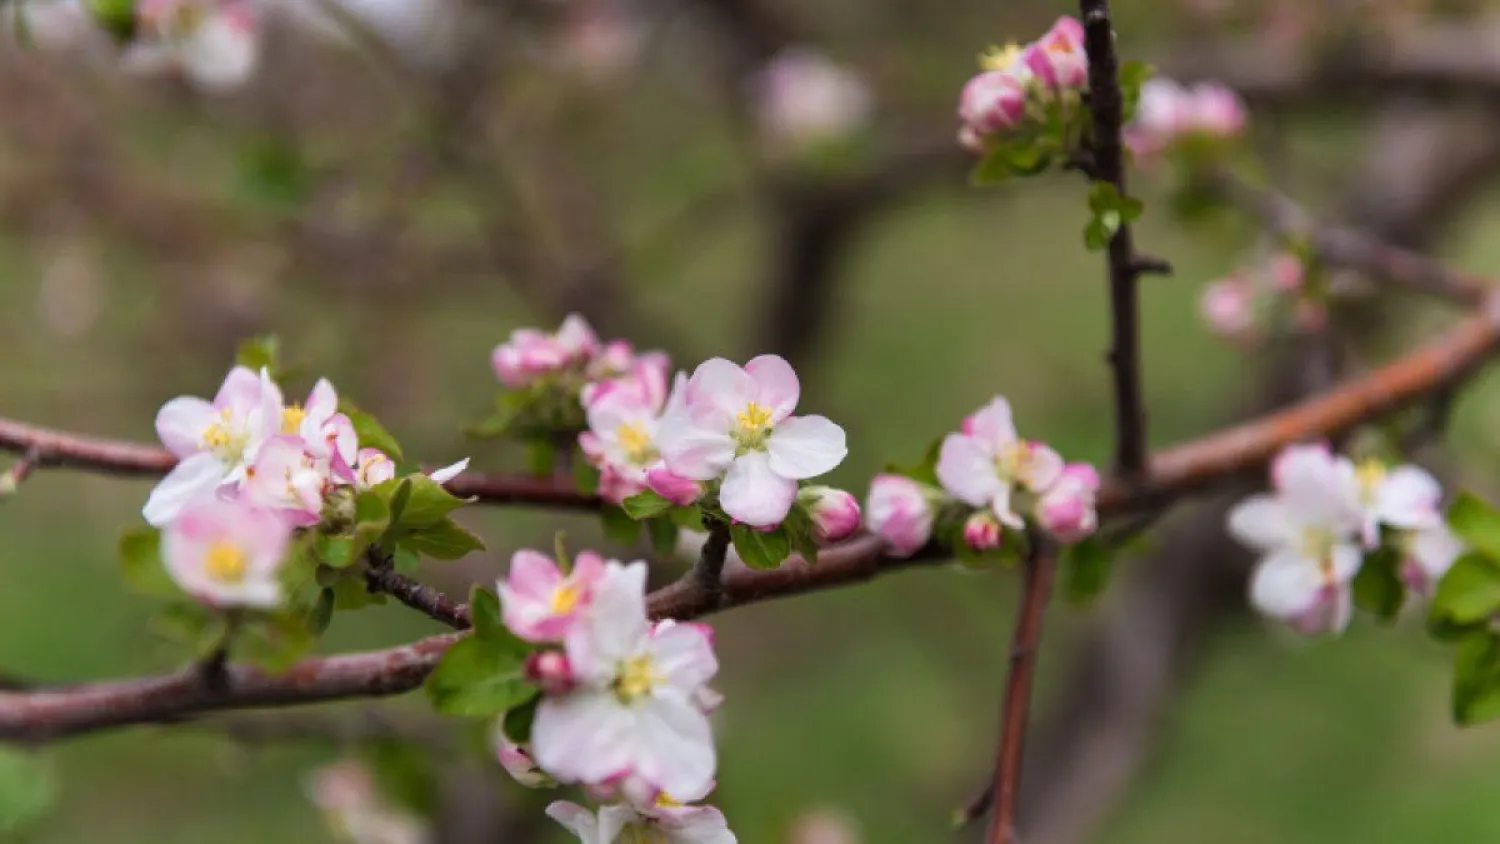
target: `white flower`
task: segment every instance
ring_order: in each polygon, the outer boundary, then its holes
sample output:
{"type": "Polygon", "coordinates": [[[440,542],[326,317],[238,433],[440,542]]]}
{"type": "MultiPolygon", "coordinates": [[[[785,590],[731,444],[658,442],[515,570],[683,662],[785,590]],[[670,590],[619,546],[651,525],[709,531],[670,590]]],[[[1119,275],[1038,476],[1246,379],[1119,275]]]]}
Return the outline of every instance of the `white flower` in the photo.
{"type": "Polygon", "coordinates": [[[1437,481],[1425,470],[1409,465],[1388,469],[1383,463],[1374,459],[1363,461],[1357,466],[1348,460],[1340,457],[1340,471],[1347,495],[1353,500],[1361,515],[1361,538],[1367,548],[1375,548],[1379,543],[1381,525],[1407,530],[1429,530],[1441,524],[1442,516],[1439,507],[1441,488],[1437,481]]]}
{"type": "Polygon", "coordinates": [[[1439,522],[1435,527],[1403,533],[1398,540],[1402,553],[1401,571],[1402,580],[1415,592],[1423,596],[1432,594],[1439,582],[1459,556],[1466,550],[1466,546],[1446,525],[1439,522]]]}
{"type": "Polygon", "coordinates": [[[661,422],[656,440],[667,469],[684,479],[706,481],[723,477],[719,503],[731,518],[755,527],[775,527],[787,516],[797,491],[797,481],[822,475],[836,467],[847,454],[844,429],[821,416],[791,417],[800,397],[799,380],[788,363],[779,356],[767,355],[753,359],[743,368],[720,357],[701,363],[687,384],[682,405],[669,411],[661,422]]]}
{"type": "Polygon", "coordinates": [[[267,609],[279,606],[283,595],[279,573],[289,544],[291,527],[271,512],[240,503],[211,497],[189,505],[163,532],[163,554],[167,572],[184,591],[203,603],[218,607],[239,606],[267,609]]]}
{"type": "Polygon", "coordinates": [[[1015,510],[1013,498],[1018,490],[1041,494],[1063,474],[1064,462],[1054,450],[1043,444],[1020,439],[1016,433],[1009,404],[1003,397],[996,396],[987,406],[964,420],[962,433],[949,434],[942,444],[936,472],[944,488],[955,497],[973,506],[990,507],[1002,523],[1017,529],[1024,527],[1024,520],[1015,510]]]}
{"type": "Polygon", "coordinates": [[[179,70],[192,82],[205,90],[219,92],[238,87],[248,80],[258,66],[260,33],[250,5],[236,0],[143,0],[137,12],[142,35],[123,58],[125,67],[136,72],[153,73],[171,69],[179,70]]]}
{"type": "Polygon", "coordinates": [[[621,804],[601,807],[597,816],[580,805],[565,801],[557,801],[548,806],[547,814],[571,831],[584,844],[624,844],[628,842],[660,842],[664,844],[737,844],[737,837],[729,830],[722,812],[711,806],[679,806],[652,813],[645,813],[629,805],[621,804]]]}
{"type": "Polygon", "coordinates": [[[644,594],[646,565],[638,562],[625,567],[613,563],[595,585],[591,610],[567,632],[566,652],[578,685],[567,694],[546,697],[538,707],[531,743],[537,763],[560,780],[598,784],[630,773],[671,794],[704,794],[715,773],[716,758],[709,721],[700,703],[701,692],[718,668],[706,627],[667,621],[652,625],[646,617],[644,594]]]}

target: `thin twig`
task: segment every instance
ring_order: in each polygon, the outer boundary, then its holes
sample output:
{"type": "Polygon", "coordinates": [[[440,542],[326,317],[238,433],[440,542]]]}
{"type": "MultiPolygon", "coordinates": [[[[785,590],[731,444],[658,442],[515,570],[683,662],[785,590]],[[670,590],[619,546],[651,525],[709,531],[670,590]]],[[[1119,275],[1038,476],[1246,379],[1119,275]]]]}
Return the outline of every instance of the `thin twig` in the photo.
{"type": "MultiPolygon", "coordinates": [[[[1135,254],[1132,230],[1122,221],[1108,243],[1107,261],[1113,330],[1108,358],[1112,368],[1116,424],[1115,471],[1123,477],[1132,478],[1144,471],[1147,456],[1146,415],[1142,393],[1138,277],[1144,269],[1159,271],[1164,268],[1161,261],[1144,262],[1135,254]]],[[[1092,115],[1091,150],[1092,179],[1113,184],[1122,198],[1127,195],[1121,130],[1124,120],[1124,102],[1119,80],[1119,65],[1107,0],[1079,0],[1089,64],[1089,107],[1092,115]]]]}
{"type": "Polygon", "coordinates": [[[1055,549],[1041,534],[1036,534],[1025,567],[1025,580],[1022,599],[1012,640],[995,769],[992,804],[994,811],[987,838],[988,844],[1014,844],[1017,840],[1015,826],[1017,799],[1019,793],[1026,728],[1045,609],[1050,599],[1055,567],[1055,549]]]}
{"type": "Polygon", "coordinates": [[[395,570],[392,562],[373,553],[369,555],[365,572],[366,586],[370,592],[387,594],[395,598],[403,604],[457,630],[466,630],[473,624],[468,606],[453,599],[440,591],[395,570]]]}
{"type": "Polygon", "coordinates": [[[0,475],[0,496],[13,493],[25,482],[41,459],[41,453],[39,449],[32,447],[26,450],[23,454],[7,471],[0,475]]]}

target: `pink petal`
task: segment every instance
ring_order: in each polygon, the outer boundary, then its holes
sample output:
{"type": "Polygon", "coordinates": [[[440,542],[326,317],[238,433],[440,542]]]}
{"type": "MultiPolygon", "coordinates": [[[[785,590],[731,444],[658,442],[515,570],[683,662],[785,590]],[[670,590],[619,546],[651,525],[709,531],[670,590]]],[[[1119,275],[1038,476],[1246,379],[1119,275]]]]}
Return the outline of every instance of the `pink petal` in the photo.
{"type": "Polygon", "coordinates": [[[181,458],[204,450],[203,433],[217,417],[217,413],[211,403],[195,397],[177,397],[164,404],[157,414],[155,425],[160,440],[169,451],[181,458]]]}
{"type": "Polygon", "coordinates": [[[800,387],[797,375],[786,360],[776,355],[762,355],[746,363],[745,370],[757,386],[756,402],[771,409],[773,422],[779,422],[791,414],[799,401],[800,387]]]}
{"type": "Polygon", "coordinates": [[[949,434],[942,444],[936,473],[944,488],[952,495],[973,506],[986,506],[1003,486],[998,476],[991,454],[973,437],[960,434],[949,434]]]}
{"type": "Polygon", "coordinates": [[[190,456],[178,463],[166,477],[162,479],[152,491],[143,509],[143,515],[147,522],[155,526],[161,526],[174,519],[190,502],[212,497],[225,478],[226,468],[214,455],[205,452],[190,456]]]}
{"type": "Polygon", "coordinates": [[[758,385],[744,369],[724,358],[711,358],[698,366],[689,382],[689,403],[694,406],[704,404],[716,409],[726,420],[731,419],[757,397],[758,385]]]}
{"type": "Polygon", "coordinates": [[[789,512],[797,490],[797,481],[780,475],[772,469],[770,457],[764,452],[750,452],[735,459],[720,489],[720,502],[726,513],[736,520],[755,527],[772,527],[781,523],[789,512]]]}

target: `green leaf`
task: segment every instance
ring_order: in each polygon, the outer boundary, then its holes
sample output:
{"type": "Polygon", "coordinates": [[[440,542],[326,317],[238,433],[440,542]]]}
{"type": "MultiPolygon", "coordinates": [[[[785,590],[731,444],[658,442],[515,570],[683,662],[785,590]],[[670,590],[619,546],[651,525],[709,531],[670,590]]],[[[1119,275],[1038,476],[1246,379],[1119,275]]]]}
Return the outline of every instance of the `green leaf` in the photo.
{"type": "Polygon", "coordinates": [[[462,527],[450,517],[429,526],[416,529],[401,536],[397,541],[400,547],[440,560],[457,560],[473,552],[485,550],[485,546],[479,538],[462,527]]]}
{"type": "Polygon", "coordinates": [[[579,491],[590,496],[598,492],[600,478],[600,471],[586,460],[577,459],[572,461],[574,480],[579,491]]]}
{"type": "Polygon", "coordinates": [[[502,638],[510,635],[502,620],[502,607],[496,593],[483,587],[475,586],[470,591],[469,604],[475,635],[481,638],[502,638]]]}
{"type": "Polygon", "coordinates": [[[361,410],[349,400],[341,398],[339,404],[339,411],[348,416],[357,435],[360,446],[378,449],[397,462],[403,458],[402,449],[394,437],[371,415],[361,410]]]}
{"type": "Polygon", "coordinates": [[[164,598],[181,598],[184,594],[167,573],[161,551],[161,534],[156,528],[144,528],[129,531],[122,535],[118,545],[122,575],[127,584],[136,592],[149,597],[164,598]]]}
{"type": "Polygon", "coordinates": [[[667,556],[676,553],[679,528],[670,518],[653,518],[645,522],[653,549],[658,555],[667,556]]]}
{"type": "Polygon", "coordinates": [[[1447,516],[1449,524],[1457,535],[1471,547],[1486,554],[1492,558],[1500,559],[1500,512],[1486,502],[1469,492],[1462,492],[1450,507],[1447,516]]]}
{"type": "Polygon", "coordinates": [[[930,486],[940,486],[936,473],[936,466],[938,462],[944,437],[938,437],[932,441],[924,452],[921,461],[915,464],[904,466],[897,464],[887,464],[885,471],[890,474],[901,475],[930,486]]]}
{"type": "Polygon", "coordinates": [[[634,544],[641,530],[641,523],[632,517],[622,508],[612,505],[604,505],[600,512],[602,528],[607,539],[613,543],[626,546],[634,544]]]}
{"type": "Polygon", "coordinates": [[[1139,60],[1127,60],[1122,63],[1119,70],[1119,78],[1122,95],[1125,121],[1133,118],[1139,103],[1140,93],[1143,83],[1154,74],[1155,70],[1151,65],[1139,60]]]}
{"type": "Polygon", "coordinates": [[[336,595],[331,588],[324,588],[319,591],[316,602],[308,613],[305,622],[307,628],[313,635],[320,635],[326,631],[330,625],[335,606],[336,595]]]}
{"type": "Polygon", "coordinates": [[[625,499],[622,506],[625,512],[635,519],[647,519],[662,515],[668,511],[674,506],[672,502],[654,491],[649,489],[625,499]]]}
{"type": "Polygon", "coordinates": [[[334,605],[336,610],[357,610],[373,605],[387,603],[387,596],[383,593],[374,593],[370,592],[362,577],[344,576],[331,583],[328,587],[334,593],[334,605]]]}
{"type": "Polygon", "coordinates": [[[1456,722],[1463,725],[1471,725],[1500,716],[1500,639],[1488,631],[1477,631],[1461,640],[1456,650],[1452,698],[1453,716],[1456,722]]]}
{"type": "Polygon", "coordinates": [[[46,814],[57,801],[57,789],[53,769],[37,753],[18,747],[0,745],[0,831],[9,835],[17,834],[46,814]]]}
{"type": "Polygon", "coordinates": [[[408,476],[404,481],[409,485],[408,495],[398,517],[392,504],[392,523],[401,527],[414,528],[428,527],[439,523],[455,510],[467,502],[454,496],[428,476],[419,473],[408,476]]]}
{"type": "Polygon", "coordinates": [[[523,704],[512,708],[505,713],[502,723],[502,728],[505,736],[515,743],[524,744],[530,741],[536,711],[541,698],[538,696],[523,704]]]}
{"type": "Polygon", "coordinates": [[[1098,597],[1108,586],[1113,570],[1115,550],[1106,546],[1096,535],[1064,549],[1062,560],[1064,575],[1064,592],[1068,599],[1076,604],[1084,604],[1098,597]]]}
{"type": "MultiPolygon", "coordinates": [[[[121,43],[131,40],[135,35],[137,23],[135,0],[87,0],[87,7],[101,27],[121,43]]],[[[18,8],[22,5],[21,0],[12,0],[18,8]]]]}
{"type": "Polygon", "coordinates": [[[742,524],[733,524],[730,528],[731,536],[735,550],[746,565],[754,569],[765,570],[777,568],[789,555],[791,550],[790,540],[785,529],[781,527],[769,532],[762,532],[742,524]]]}
{"type": "Polygon", "coordinates": [[[153,633],[188,650],[192,656],[200,658],[205,656],[222,643],[225,628],[224,617],[199,604],[183,602],[167,606],[151,617],[149,626],[153,633]]]}
{"type": "Polygon", "coordinates": [[[491,439],[506,435],[516,421],[526,410],[533,399],[527,392],[505,392],[498,397],[495,411],[483,420],[469,427],[467,432],[470,437],[476,439],[491,439]]]}
{"type": "Polygon", "coordinates": [[[448,650],[425,684],[428,696],[435,710],[443,714],[462,717],[492,717],[532,699],[539,691],[524,678],[524,663],[529,650],[525,643],[511,636],[475,636],[462,638],[448,650]]]}
{"type": "Polygon", "coordinates": [[[280,341],[276,335],[268,334],[247,339],[239,344],[236,354],[236,361],[238,365],[246,367],[258,373],[263,369],[267,369],[273,379],[278,377],[281,369],[280,356],[280,341]]]}
{"type": "Polygon", "coordinates": [[[1084,242],[1087,249],[1091,251],[1101,251],[1107,248],[1115,230],[1108,225],[1104,218],[1098,216],[1091,218],[1084,231],[1084,242]]]}
{"type": "Polygon", "coordinates": [[[280,673],[289,669],[310,650],[316,639],[305,618],[289,611],[255,619],[236,629],[232,645],[234,654],[270,673],[280,673]]]}
{"type": "Polygon", "coordinates": [[[1470,552],[1457,559],[1438,584],[1430,609],[1431,617],[1435,620],[1463,624],[1484,621],[1500,610],[1500,567],[1482,554],[1470,552]]]}
{"type": "Polygon", "coordinates": [[[787,519],[783,523],[783,528],[786,532],[791,546],[808,564],[816,564],[818,560],[819,548],[816,538],[814,526],[804,507],[800,503],[789,512],[787,519]]]}
{"type": "Polygon", "coordinates": [[[536,437],[527,439],[525,444],[526,464],[528,472],[534,476],[544,478],[552,477],[556,472],[556,467],[558,456],[558,448],[556,443],[551,439],[544,437],[536,437]]]}
{"type": "Polygon", "coordinates": [[[1352,583],[1353,596],[1356,605],[1370,612],[1383,621],[1388,622],[1394,621],[1402,606],[1405,596],[1405,588],[1398,571],[1400,553],[1390,548],[1383,549],[1368,555],[1352,583]]]}

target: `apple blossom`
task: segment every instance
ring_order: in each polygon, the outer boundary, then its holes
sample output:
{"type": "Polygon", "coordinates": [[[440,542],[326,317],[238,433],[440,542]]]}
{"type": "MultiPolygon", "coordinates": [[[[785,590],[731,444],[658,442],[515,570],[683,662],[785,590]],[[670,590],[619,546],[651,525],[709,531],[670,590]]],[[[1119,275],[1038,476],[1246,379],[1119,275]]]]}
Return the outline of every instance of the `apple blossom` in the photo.
{"type": "Polygon", "coordinates": [[[177,397],[165,403],[156,416],[156,429],[164,446],[181,460],[153,490],[142,512],[149,524],[159,526],[171,520],[190,502],[210,496],[223,485],[237,485],[246,475],[247,468],[264,440],[280,430],[283,394],[264,369],[259,375],[244,366],[232,369],[212,402],[193,397],[177,397]]]}
{"type": "Polygon", "coordinates": [[[633,393],[639,403],[660,409],[667,401],[670,366],[670,359],[663,352],[647,352],[636,355],[625,341],[613,341],[604,346],[603,350],[590,364],[586,373],[592,380],[583,386],[580,395],[581,402],[585,407],[621,392],[633,393]]]}
{"type": "Polygon", "coordinates": [[[963,538],[966,545],[975,550],[982,551],[997,548],[1002,544],[1002,526],[993,514],[982,510],[974,513],[965,521],[963,528],[963,538]]]}
{"type": "Polygon", "coordinates": [[[1407,530],[1431,530],[1443,524],[1440,510],[1441,488],[1436,480],[1425,470],[1409,465],[1389,469],[1380,461],[1372,458],[1357,464],[1341,457],[1338,464],[1346,495],[1351,499],[1361,518],[1360,534],[1366,548],[1374,548],[1380,543],[1380,525],[1407,530]]]}
{"type": "Polygon", "coordinates": [[[279,575],[290,540],[291,527],[274,513],[239,502],[210,497],[189,505],[164,529],[163,554],[166,571],[182,589],[200,602],[217,607],[243,607],[270,609],[280,605],[283,595],[279,575]]]}
{"type": "Polygon", "coordinates": [[[250,78],[259,63],[260,33],[252,5],[244,0],[141,0],[136,12],[140,33],[123,58],[125,68],[139,72],[154,73],[170,70],[181,72],[194,84],[206,90],[220,92],[240,86],[250,78]]]}
{"type": "Polygon", "coordinates": [[[301,437],[278,435],[267,440],[260,449],[254,464],[248,470],[241,492],[242,499],[254,505],[279,512],[294,525],[309,526],[319,523],[325,493],[332,483],[327,461],[316,458],[309,452],[305,441],[301,437]]]}
{"type": "Polygon", "coordinates": [[[1304,262],[1297,255],[1287,252],[1281,252],[1274,255],[1267,261],[1266,270],[1272,289],[1279,292],[1290,293],[1300,290],[1305,285],[1307,272],[1304,262]]]}
{"type": "Polygon", "coordinates": [[[935,515],[934,502],[941,495],[939,491],[904,476],[892,474],[880,474],[873,478],[865,509],[866,524],[870,531],[882,537],[887,541],[894,556],[901,557],[910,556],[927,544],[931,537],[935,515]]]}
{"type": "Polygon", "coordinates": [[[338,395],[328,379],[319,379],[310,393],[304,405],[291,404],[282,409],[281,434],[300,436],[309,454],[330,462],[331,470],[343,480],[351,480],[358,457],[358,439],[351,420],[338,410],[338,395]]]}
{"type": "Polygon", "coordinates": [[[589,604],[607,568],[604,560],[595,553],[586,551],[579,554],[570,573],[564,573],[553,559],[537,551],[522,549],[513,555],[507,579],[498,583],[498,594],[502,604],[502,618],[507,627],[520,638],[536,642],[561,641],[589,604]]]}
{"type": "Polygon", "coordinates": [[[394,461],[382,451],[374,448],[363,448],[358,451],[354,474],[356,488],[366,489],[395,478],[396,468],[394,461]]]}
{"type": "Polygon", "coordinates": [[[874,106],[871,91],[860,75],[810,48],[793,46],[784,49],[770,60],[755,78],[753,85],[754,112],[762,135],[773,149],[794,151],[847,137],[860,129],[869,119],[874,106]]]}
{"type": "Polygon", "coordinates": [[[1016,434],[1009,404],[1003,397],[997,396],[981,410],[965,419],[962,432],[948,435],[942,444],[936,474],[946,490],[960,500],[973,506],[991,508],[1003,525],[1018,529],[1024,526],[1024,520],[1012,507],[1017,492],[1039,493],[1045,491],[1062,474],[1063,459],[1045,444],[1020,439],[1016,434]]]}
{"type": "Polygon", "coordinates": [[[1347,625],[1351,598],[1349,585],[1363,561],[1359,540],[1362,517],[1348,494],[1347,478],[1339,460],[1321,445],[1287,447],[1272,465],[1273,494],[1251,496],[1229,513],[1229,531],[1241,542],[1264,553],[1251,580],[1251,602],[1265,614],[1286,620],[1305,633],[1340,631],[1347,625]]]}
{"type": "Polygon", "coordinates": [[[681,477],[702,482],[723,478],[719,491],[720,505],[731,518],[755,527],[771,527],[780,523],[790,511],[800,480],[816,477],[834,469],[847,455],[844,429],[822,416],[790,416],[798,403],[800,388],[796,374],[783,358],[764,354],[742,367],[719,357],[702,363],[688,381],[681,404],[666,412],[656,437],[666,468],[681,477]]]}
{"type": "Polygon", "coordinates": [[[1063,16],[1058,19],[1049,31],[1036,41],[1026,47],[1022,54],[1022,63],[1048,88],[1056,90],[1080,89],[1087,86],[1088,60],[1084,45],[1084,28],[1077,19],[1070,16],[1063,16]]]}
{"type": "Polygon", "coordinates": [[[550,334],[535,329],[525,328],[515,330],[507,342],[496,347],[492,354],[492,363],[501,382],[512,388],[525,387],[542,377],[556,372],[566,367],[585,363],[598,349],[598,340],[592,329],[582,317],[576,314],[569,314],[556,333],[550,334]]]}
{"type": "Polygon", "coordinates": [[[1092,464],[1076,463],[1065,467],[1060,476],[1038,499],[1035,510],[1036,519],[1043,528],[1064,544],[1075,544],[1093,534],[1097,527],[1095,500],[1100,482],[1099,476],[1092,464]]]}
{"type": "Polygon", "coordinates": [[[1235,138],[1243,132],[1247,119],[1247,111],[1242,101],[1233,91],[1216,83],[1206,82],[1187,88],[1167,78],[1151,78],[1143,83],[1135,116],[1124,129],[1123,138],[1132,153],[1141,158],[1154,156],[1187,136],[1220,140],[1235,138]]]}
{"type": "Polygon", "coordinates": [[[1465,550],[1465,544],[1445,525],[1440,522],[1434,526],[1412,531],[1404,531],[1397,539],[1397,546],[1402,552],[1400,572],[1403,582],[1416,593],[1424,596],[1432,594],[1438,583],[1456,560],[1465,550]]]}
{"type": "Polygon", "coordinates": [[[566,801],[556,801],[547,807],[547,814],[568,829],[584,844],[622,844],[626,842],[661,842],[665,844],[736,844],[737,838],[728,828],[726,820],[719,810],[710,806],[682,806],[669,813],[647,814],[629,805],[621,804],[601,807],[597,815],[580,805],[566,801]]]}
{"type": "Polygon", "coordinates": [[[644,591],[647,566],[640,562],[625,566],[611,562],[595,587],[591,609],[569,630],[564,644],[578,685],[569,694],[544,696],[538,707],[531,737],[536,761],[561,782],[599,783],[631,773],[670,795],[705,793],[712,780],[717,759],[707,716],[699,704],[699,692],[718,670],[710,639],[703,626],[665,621],[653,625],[647,620],[644,591]]]}
{"type": "Polygon", "coordinates": [[[320,809],[333,832],[353,844],[429,844],[432,840],[430,830],[415,817],[387,806],[378,791],[374,778],[363,764],[351,759],[327,765],[315,771],[309,778],[305,787],[311,802],[320,809]]]}
{"type": "Polygon", "coordinates": [[[589,461],[601,471],[599,493],[607,500],[618,503],[646,488],[648,470],[660,463],[660,454],[656,443],[660,422],[661,404],[654,401],[642,390],[623,387],[610,391],[586,405],[586,414],[590,430],[580,435],[579,444],[589,461]]]}
{"type": "Polygon", "coordinates": [[[1025,119],[1028,91],[1026,81],[1009,70],[989,70],[976,75],[967,82],[961,93],[958,112],[961,123],[960,142],[971,151],[982,152],[988,138],[1012,128],[1025,119]]]}
{"type": "Polygon", "coordinates": [[[1212,282],[1204,288],[1199,306],[1200,314],[1211,330],[1229,339],[1243,339],[1253,334],[1256,327],[1255,299],[1256,291],[1253,283],[1241,275],[1232,275],[1212,282]]]}
{"type": "Polygon", "coordinates": [[[816,540],[823,545],[840,541],[853,534],[860,524],[861,512],[857,500],[849,492],[825,486],[808,486],[798,493],[797,499],[805,508],[812,522],[816,540]]]}

